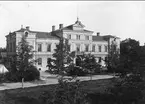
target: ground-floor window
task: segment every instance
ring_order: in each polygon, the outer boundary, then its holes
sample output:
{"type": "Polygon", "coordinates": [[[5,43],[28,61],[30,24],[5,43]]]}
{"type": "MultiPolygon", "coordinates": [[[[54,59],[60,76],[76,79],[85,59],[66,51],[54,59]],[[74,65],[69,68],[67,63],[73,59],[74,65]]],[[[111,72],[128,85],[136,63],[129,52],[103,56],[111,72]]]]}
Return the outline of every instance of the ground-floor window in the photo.
{"type": "Polygon", "coordinates": [[[98,63],[101,63],[101,57],[99,57],[98,63]]]}
{"type": "Polygon", "coordinates": [[[38,65],[42,65],[42,58],[38,58],[38,65]]]}

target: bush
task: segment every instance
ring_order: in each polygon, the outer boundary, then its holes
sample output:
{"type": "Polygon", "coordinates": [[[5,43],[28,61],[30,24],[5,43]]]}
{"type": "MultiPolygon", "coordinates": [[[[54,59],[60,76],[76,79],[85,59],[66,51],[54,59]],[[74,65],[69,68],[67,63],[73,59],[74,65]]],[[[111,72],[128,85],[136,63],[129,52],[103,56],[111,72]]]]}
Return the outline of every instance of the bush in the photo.
{"type": "Polygon", "coordinates": [[[27,81],[32,81],[36,79],[39,79],[40,75],[40,73],[35,66],[29,66],[29,67],[24,73],[24,80],[27,81]]]}
{"type": "Polygon", "coordinates": [[[0,73],[0,83],[4,82],[5,80],[5,74],[4,73],[0,73]]]}
{"type": "Polygon", "coordinates": [[[78,80],[74,81],[76,82],[69,83],[69,82],[65,80],[65,82],[63,79],[59,79],[58,81],[59,83],[53,92],[53,94],[49,93],[51,92],[45,92],[41,94],[43,95],[40,95],[40,98],[43,104],[89,104],[87,103],[86,102],[86,93],[81,89],[80,85],[80,81],[78,80]]]}
{"type": "Polygon", "coordinates": [[[23,77],[24,77],[24,81],[32,81],[36,79],[39,79],[40,75],[40,73],[35,66],[29,66],[29,68],[25,71],[21,71],[11,72],[7,72],[5,75],[5,81],[20,82],[21,82],[23,77]]]}
{"type": "Polygon", "coordinates": [[[13,72],[9,72],[5,73],[5,77],[4,80],[7,81],[13,82],[17,82],[21,81],[19,77],[20,77],[18,71],[14,73],[13,72]]]}
{"type": "Polygon", "coordinates": [[[95,74],[93,75],[97,74],[101,72],[101,65],[98,64],[98,66],[97,64],[93,74],[95,74]]]}
{"type": "Polygon", "coordinates": [[[84,76],[88,74],[88,71],[84,69],[83,68],[78,66],[74,66],[73,68],[69,69],[68,68],[67,75],[70,76],[75,76],[73,75],[80,76],[84,76]]]}

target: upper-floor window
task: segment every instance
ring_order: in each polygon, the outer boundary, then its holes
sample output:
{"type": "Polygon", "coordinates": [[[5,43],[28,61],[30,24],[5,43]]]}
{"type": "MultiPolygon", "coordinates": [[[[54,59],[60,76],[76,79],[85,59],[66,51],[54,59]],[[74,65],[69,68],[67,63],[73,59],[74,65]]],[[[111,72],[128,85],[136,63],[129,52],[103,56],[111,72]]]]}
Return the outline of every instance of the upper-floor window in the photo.
{"type": "Polygon", "coordinates": [[[38,58],[38,65],[42,65],[42,58],[38,58]]]}
{"type": "Polygon", "coordinates": [[[76,51],[79,52],[80,52],[80,44],[76,44],[76,51]]]}
{"type": "Polygon", "coordinates": [[[85,46],[85,51],[88,52],[89,50],[89,45],[87,43],[85,46]]]}
{"type": "Polygon", "coordinates": [[[42,50],[42,44],[38,44],[38,52],[41,52],[42,50]]]}
{"type": "Polygon", "coordinates": [[[108,48],[107,46],[103,46],[105,47],[105,52],[107,52],[108,48]]]}
{"type": "Polygon", "coordinates": [[[85,39],[88,40],[89,40],[89,36],[85,36],[85,39]]]}
{"type": "Polygon", "coordinates": [[[102,50],[102,48],[100,44],[98,47],[99,48],[99,52],[103,51],[102,50]]]}
{"type": "Polygon", "coordinates": [[[68,34],[67,37],[69,39],[71,39],[71,34],[68,34]]]}
{"type": "Polygon", "coordinates": [[[92,45],[92,52],[95,52],[95,45],[92,45]]]}
{"type": "Polygon", "coordinates": [[[80,35],[76,35],[76,39],[79,40],[80,40],[80,35]]]}
{"type": "Polygon", "coordinates": [[[51,52],[51,44],[47,44],[47,52],[51,52]]]}

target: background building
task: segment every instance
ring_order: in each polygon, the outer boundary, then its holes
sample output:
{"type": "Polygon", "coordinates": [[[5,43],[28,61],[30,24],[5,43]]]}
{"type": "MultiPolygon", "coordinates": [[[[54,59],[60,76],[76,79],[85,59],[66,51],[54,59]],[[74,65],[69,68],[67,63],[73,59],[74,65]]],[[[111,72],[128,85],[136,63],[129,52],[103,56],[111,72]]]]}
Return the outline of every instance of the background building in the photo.
{"type": "Polygon", "coordinates": [[[63,27],[63,24],[59,24],[59,29],[55,29],[55,26],[52,26],[52,30],[51,32],[47,32],[31,31],[29,27],[28,26],[25,28],[21,27],[21,29],[8,34],[6,37],[7,43],[7,53],[8,57],[12,57],[12,56],[16,55],[17,49],[16,47],[21,40],[22,35],[24,35],[28,38],[26,38],[29,43],[29,44],[33,46],[34,57],[35,61],[37,58],[38,62],[35,64],[37,67],[38,68],[42,68],[40,69],[45,70],[47,69],[46,64],[47,66],[47,60],[48,58],[52,58],[52,54],[54,53],[54,50],[59,42],[59,37],[61,37],[65,38],[69,40],[69,50],[72,51],[76,51],[77,56],[78,55],[81,55],[82,53],[83,52],[87,54],[88,53],[95,55],[96,58],[98,62],[102,65],[106,64],[104,62],[104,61],[108,54],[111,44],[114,43],[116,44],[116,49],[120,50],[120,38],[110,35],[100,36],[100,35],[99,31],[96,35],[93,35],[94,32],[89,30],[84,29],[85,26],[81,23],[77,17],[77,21],[75,23],[65,27],[63,27]]]}

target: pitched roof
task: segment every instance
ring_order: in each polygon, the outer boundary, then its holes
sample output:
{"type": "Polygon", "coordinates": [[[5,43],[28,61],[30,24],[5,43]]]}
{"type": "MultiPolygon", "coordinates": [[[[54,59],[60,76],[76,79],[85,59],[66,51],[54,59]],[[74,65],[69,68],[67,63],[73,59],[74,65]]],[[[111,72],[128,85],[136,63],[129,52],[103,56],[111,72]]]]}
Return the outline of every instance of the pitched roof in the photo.
{"type": "Polygon", "coordinates": [[[22,28],[19,30],[13,32],[23,32],[27,30],[24,28],[22,28]]]}
{"type": "Polygon", "coordinates": [[[42,39],[46,38],[57,39],[60,39],[58,37],[51,34],[52,33],[42,32],[36,32],[36,38],[44,38],[42,39]]]}
{"type": "Polygon", "coordinates": [[[102,37],[112,38],[116,38],[120,39],[121,38],[111,35],[106,35],[102,37]]]}
{"type": "Polygon", "coordinates": [[[52,38],[50,39],[54,38],[52,39],[58,39],[58,37],[53,35],[49,32],[43,32],[37,31],[33,31],[22,28],[20,30],[14,31],[17,32],[23,32],[27,30],[28,31],[31,33],[36,33],[36,38],[52,38]]]}
{"type": "Polygon", "coordinates": [[[103,36],[92,36],[92,40],[95,41],[106,41],[103,36]]]}

